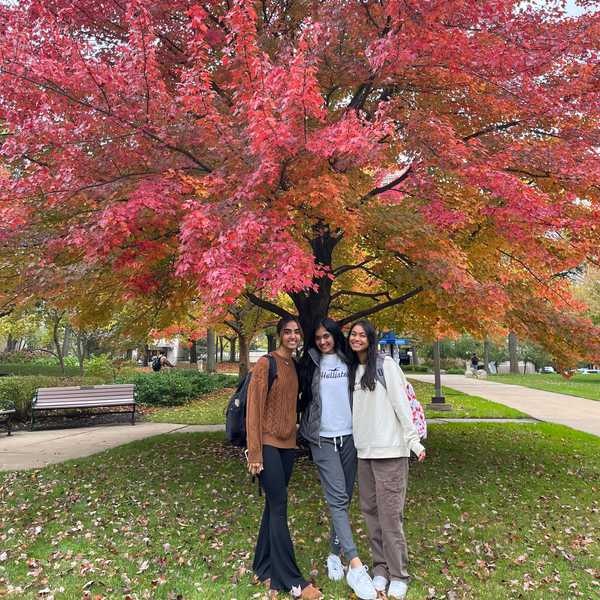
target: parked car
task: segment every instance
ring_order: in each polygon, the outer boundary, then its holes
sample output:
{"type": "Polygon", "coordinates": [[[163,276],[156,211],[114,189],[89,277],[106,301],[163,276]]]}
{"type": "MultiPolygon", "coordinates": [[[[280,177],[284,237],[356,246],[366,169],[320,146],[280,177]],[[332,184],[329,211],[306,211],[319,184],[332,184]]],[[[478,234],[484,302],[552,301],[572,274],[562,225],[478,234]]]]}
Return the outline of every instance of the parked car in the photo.
{"type": "Polygon", "coordinates": [[[540,373],[544,373],[549,374],[556,373],[555,369],[551,366],[545,366],[540,369],[540,373]]]}
{"type": "Polygon", "coordinates": [[[580,368],[576,370],[578,371],[576,372],[583,374],[600,374],[600,369],[588,368],[580,368]]]}

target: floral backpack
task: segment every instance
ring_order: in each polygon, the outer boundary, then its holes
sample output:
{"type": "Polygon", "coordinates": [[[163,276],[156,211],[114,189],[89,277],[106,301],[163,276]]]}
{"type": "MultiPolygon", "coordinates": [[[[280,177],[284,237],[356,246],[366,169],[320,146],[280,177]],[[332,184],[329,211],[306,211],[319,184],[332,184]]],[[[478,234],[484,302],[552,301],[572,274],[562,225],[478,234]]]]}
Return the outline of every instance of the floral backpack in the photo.
{"type": "Polygon", "coordinates": [[[412,414],[412,419],[420,438],[425,440],[427,437],[427,425],[424,410],[417,398],[413,387],[410,382],[406,381],[406,390],[412,414]]]}
{"type": "MultiPolygon", "coordinates": [[[[400,369],[401,376],[404,383],[412,416],[412,420],[420,439],[424,440],[427,436],[427,425],[424,410],[417,398],[413,386],[407,380],[402,370],[400,369]]],[[[376,378],[387,390],[383,368],[384,355],[378,355],[377,359],[376,378]]]]}

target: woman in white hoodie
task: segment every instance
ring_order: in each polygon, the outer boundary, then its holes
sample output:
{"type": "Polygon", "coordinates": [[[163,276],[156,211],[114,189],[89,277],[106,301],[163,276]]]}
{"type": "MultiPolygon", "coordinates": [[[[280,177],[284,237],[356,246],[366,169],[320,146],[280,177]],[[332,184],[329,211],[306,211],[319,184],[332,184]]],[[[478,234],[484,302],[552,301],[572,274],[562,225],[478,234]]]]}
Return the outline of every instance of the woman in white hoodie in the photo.
{"type": "Polygon", "coordinates": [[[391,357],[386,357],[382,360],[378,357],[376,331],[369,321],[362,320],[355,323],[350,330],[348,339],[352,357],[349,374],[349,382],[353,397],[353,436],[358,455],[358,478],[361,510],[367,524],[373,558],[373,584],[378,591],[387,591],[388,598],[401,599],[405,597],[409,580],[407,568],[408,554],[403,528],[403,513],[408,480],[408,465],[411,451],[415,453],[420,463],[426,458],[425,450],[419,440],[419,436],[413,424],[402,371],[391,357]]]}

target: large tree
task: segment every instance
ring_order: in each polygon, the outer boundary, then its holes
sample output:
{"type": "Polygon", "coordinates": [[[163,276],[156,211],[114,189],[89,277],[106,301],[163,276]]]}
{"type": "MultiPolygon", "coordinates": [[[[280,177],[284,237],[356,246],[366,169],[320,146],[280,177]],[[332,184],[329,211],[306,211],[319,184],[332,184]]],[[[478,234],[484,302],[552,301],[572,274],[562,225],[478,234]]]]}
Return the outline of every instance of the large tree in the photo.
{"type": "Polygon", "coordinates": [[[567,273],[596,251],[598,241],[600,74],[598,13],[568,19],[557,4],[530,5],[519,0],[366,0],[276,1],[24,0],[0,8],[0,121],[6,124],[1,154],[6,166],[0,191],[1,241],[31,250],[29,268],[38,273],[53,262],[105,269],[120,277],[124,296],[155,294],[164,270],[185,281],[206,304],[224,305],[244,294],[261,306],[283,313],[270,299],[283,290],[290,294],[305,327],[332,308],[346,320],[401,305],[413,323],[435,335],[451,329],[482,334],[505,327],[543,343],[565,363],[586,351],[591,327],[569,295],[567,273]],[[42,234],[29,239],[31,228],[42,234]]]}

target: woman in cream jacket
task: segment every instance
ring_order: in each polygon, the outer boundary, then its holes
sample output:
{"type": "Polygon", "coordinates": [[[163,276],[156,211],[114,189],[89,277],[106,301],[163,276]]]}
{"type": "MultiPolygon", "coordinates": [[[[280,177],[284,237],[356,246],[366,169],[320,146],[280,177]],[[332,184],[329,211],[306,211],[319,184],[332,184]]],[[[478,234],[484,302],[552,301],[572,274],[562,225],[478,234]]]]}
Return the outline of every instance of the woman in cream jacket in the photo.
{"type": "Polygon", "coordinates": [[[370,322],[363,320],[353,324],[348,339],[353,356],[349,374],[349,382],[353,397],[353,434],[358,456],[358,478],[361,510],[367,524],[373,558],[373,584],[378,591],[387,591],[388,598],[401,599],[405,597],[409,581],[407,547],[403,529],[403,512],[408,481],[408,465],[411,451],[415,453],[421,463],[425,458],[425,450],[419,440],[419,436],[413,424],[403,374],[392,358],[386,356],[382,365],[378,358],[376,332],[370,322]],[[379,361],[381,372],[377,372],[379,361]]]}

